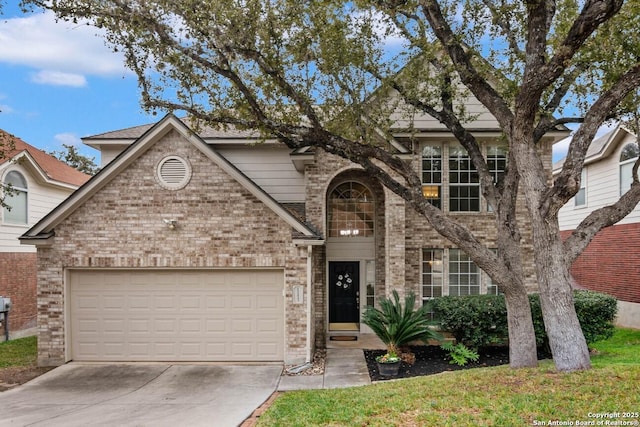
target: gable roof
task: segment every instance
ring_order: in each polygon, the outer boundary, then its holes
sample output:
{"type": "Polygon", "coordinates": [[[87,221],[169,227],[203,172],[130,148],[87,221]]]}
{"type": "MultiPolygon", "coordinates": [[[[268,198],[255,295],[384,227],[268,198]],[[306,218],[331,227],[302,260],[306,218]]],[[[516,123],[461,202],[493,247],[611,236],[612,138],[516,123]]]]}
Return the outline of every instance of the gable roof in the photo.
{"type": "MultiPolygon", "coordinates": [[[[584,165],[586,165],[597,162],[610,156],[616,149],[619,143],[628,135],[636,136],[622,125],[618,125],[612,130],[599,137],[594,139],[589,146],[585,155],[584,165]]],[[[562,167],[566,158],[566,157],[553,164],[553,170],[556,174],[562,167]]]]}
{"type": "Polygon", "coordinates": [[[10,161],[24,158],[32,167],[43,181],[51,183],[66,184],[75,187],[79,187],[90,179],[91,176],[79,171],[54,157],[14,136],[5,131],[0,129],[0,139],[7,142],[12,145],[11,149],[5,155],[5,157],[0,159],[0,165],[4,164],[10,161]]]}
{"type": "Polygon", "coordinates": [[[296,218],[290,211],[280,204],[226,159],[204,141],[173,114],[168,114],[153,126],[148,128],[146,132],[90,180],[20,237],[21,242],[34,244],[47,239],[53,235],[54,228],[70,215],[88,199],[104,187],[117,175],[130,165],[150,147],[172,130],[176,131],[186,140],[198,149],[213,162],[273,211],[283,220],[293,228],[295,240],[303,240],[309,244],[317,244],[322,242],[318,235],[307,225],[296,218]]]}

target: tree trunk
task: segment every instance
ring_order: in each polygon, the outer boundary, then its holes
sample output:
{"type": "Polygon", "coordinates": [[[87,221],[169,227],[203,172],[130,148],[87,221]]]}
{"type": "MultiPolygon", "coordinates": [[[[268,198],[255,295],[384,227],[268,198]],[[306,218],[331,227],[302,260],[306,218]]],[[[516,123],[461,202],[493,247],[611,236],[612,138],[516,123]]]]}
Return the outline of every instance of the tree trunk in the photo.
{"type": "MultiPolygon", "coordinates": [[[[536,146],[531,142],[526,133],[514,135],[511,148],[516,156],[527,207],[530,215],[535,268],[539,287],[541,305],[544,323],[556,369],[565,372],[588,369],[591,367],[589,352],[575,309],[568,263],[562,240],[560,236],[557,212],[545,209],[542,201],[544,197],[543,189],[548,187],[548,176],[536,151],[536,146]]],[[[527,129],[526,123],[513,126],[517,129],[527,129]]]]}
{"type": "Polygon", "coordinates": [[[517,288],[505,291],[505,300],[507,309],[507,313],[509,340],[509,353],[510,367],[515,368],[536,367],[538,364],[536,342],[529,299],[526,291],[524,287],[515,287],[517,288]]]}
{"type": "Polygon", "coordinates": [[[557,370],[564,372],[589,369],[591,365],[589,351],[575,309],[570,273],[565,258],[565,254],[556,221],[548,220],[539,217],[533,220],[534,233],[534,245],[536,272],[539,284],[541,306],[545,327],[554,361],[557,370]]]}

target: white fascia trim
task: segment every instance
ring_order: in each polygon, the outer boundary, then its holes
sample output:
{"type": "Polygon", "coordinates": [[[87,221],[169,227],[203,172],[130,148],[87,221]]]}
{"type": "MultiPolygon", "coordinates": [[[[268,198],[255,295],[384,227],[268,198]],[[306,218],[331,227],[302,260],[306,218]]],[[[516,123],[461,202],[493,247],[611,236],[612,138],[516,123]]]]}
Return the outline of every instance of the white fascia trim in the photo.
{"type": "Polygon", "coordinates": [[[619,125],[612,133],[599,152],[589,157],[584,159],[584,165],[594,163],[607,157],[611,155],[617,145],[624,137],[624,133],[630,134],[632,136],[634,135],[619,125]]]}
{"type": "Polygon", "coordinates": [[[8,169],[12,166],[17,165],[25,167],[32,170],[35,174],[36,178],[48,185],[71,190],[77,190],[78,186],[71,184],[62,182],[57,180],[51,179],[33,158],[27,150],[24,150],[16,155],[10,160],[0,165],[0,171],[3,170],[8,169]],[[28,164],[21,163],[26,161],[28,164]]]}
{"type": "MultiPolygon", "coordinates": [[[[145,150],[148,145],[154,143],[168,132],[171,128],[160,120],[159,125],[150,129],[144,137],[146,139],[144,142],[128,152],[124,152],[84,185],[77,190],[67,199],[59,205],[31,229],[25,234],[24,238],[33,237],[38,235],[46,230],[52,230],[63,220],[110,181],[112,177],[118,174],[128,167],[138,156],[140,152],[145,150]]],[[[171,118],[169,117],[164,119],[167,123],[171,118]]]]}
{"type": "Polygon", "coordinates": [[[34,238],[24,237],[19,237],[19,241],[21,245],[32,245],[38,247],[51,247],[54,241],[54,237],[53,233],[49,233],[46,236],[34,238]]]}
{"type": "Polygon", "coordinates": [[[128,146],[134,143],[137,140],[134,138],[129,138],[125,139],[82,139],[82,143],[97,150],[101,151],[101,147],[106,146],[128,146]]]}
{"type": "Polygon", "coordinates": [[[312,237],[316,235],[310,229],[300,222],[283,207],[262,190],[258,186],[218,153],[174,115],[167,115],[145,133],[138,145],[122,153],[106,167],[32,228],[24,238],[36,236],[45,231],[53,229],[72,212],[103,187],[115,176],[122,172],[150,146],[154,144],[171,130],[174,129],[189,141],[211,160],[247,189],[251,193],[296,230],[306,236],[312,237]]]}

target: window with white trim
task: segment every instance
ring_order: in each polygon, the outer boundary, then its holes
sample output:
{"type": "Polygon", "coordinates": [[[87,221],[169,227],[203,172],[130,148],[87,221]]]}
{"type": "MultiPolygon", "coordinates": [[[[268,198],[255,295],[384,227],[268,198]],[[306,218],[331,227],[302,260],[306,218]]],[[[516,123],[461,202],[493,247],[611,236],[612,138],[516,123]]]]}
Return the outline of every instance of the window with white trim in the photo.
{"type": "Polygon", "coordinates": [[[476,295],[480,294],[480,270],[467,254],[459,249],[449,249],[449,264],[448,285],[449,295],[454,296],[476,295]]]}
{"type": "Polygon", "coordinates": [[[584,167],[581,172],[580,184],[580,188],[574,197],[574,206],[579,207],[586,205],[586,170],[584,167]]]}
{"type": "Polygon", "coordinates": [[[374,237],[375,207],[373,195],[369,189],[363,184],[352,181],[341,183],[330,192],[328,203],[328,231],[329,237],[340,237],[344,238],[359,237],[374,237]]]}
{"type": "MultiPolygon", "coordinates": [[[[487,203],[483,209],[481,202],[481,192],[479,175],[467,151],[461,145],[426,145],[422,147],[421,164],[422,192],[425,198],[436,207],[453,212],[480,212],[481,210],[492,211],[491,207],[487,203]]],[[[497,145],[482,147],[489,172],[492,176],[495,183],[499,183],[503,179],[507,164],[507,153],[506,149],[497,145]]]]}
{"type": "Polygon", "coordinates": [[[424,197],[435,207],[441,208],[442,172],[442,147],[438,146],[425,146],[422,151],[422,192],[424,197]]]}
{"type": "Polygon", "coordinates": [[[9,224],[15,224],[24,225],[28,224],[28,193],[27,182],[23,175],[17,171],[9,171],[4,178],[4,185],[11,190],[5,193],[4,202],[6,206],[3,210],[3,222],[9,224]]]}
{"type": "Polygon", "coordinates": [[[423,305],[435,298],[446,295],[453,296],[460,296],[484,294],[499,294],[498,287],[493,282],[489,275],[482,271],[470,258],[464,251],[456,248],[447,249],[439,248],[424,248],[422,252],[422,264],[421,293],[423,305]]]}
{"type": "Polygon", "coordinates": [[[633,181],[633,176],[632,174],[633,166],[640,154],[640,150],[637,143],[627,143],[623,149],[620,156],[620,195],[626,193],[630,188],[633,181]]]}
{"type": "Polygon", "coordinates": [[[479,176],[467,151],[462,146],[451,146],[449,149],[449,157],[448,161],[449,169],[449,210],[452,212],[466,212],[470,211],[475,212],[480,211],[480,187],[479,176]]]}

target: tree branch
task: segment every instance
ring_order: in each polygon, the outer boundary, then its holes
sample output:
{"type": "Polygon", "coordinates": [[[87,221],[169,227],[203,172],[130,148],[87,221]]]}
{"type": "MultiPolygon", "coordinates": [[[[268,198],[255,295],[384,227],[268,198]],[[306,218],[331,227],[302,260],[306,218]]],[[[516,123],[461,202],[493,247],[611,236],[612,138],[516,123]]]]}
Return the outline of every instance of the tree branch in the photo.
{"type": "Polygon", "coordinates": [[[637,64],[625,73],[607,90],[593,104],[585,116],[583,123],[575,134],[569,146],[568,153],[560,173],[555,177],[553,186],[545,191],[541,199],[540,210],[556,215],[559,209],[572,197],[576,194],[579,189],[580,178],[587,150],[594,138],[597,131],[612,110],[633,90],[640,85],[640,64],[637,64]]]}
{"type": "Polygon", "coordinates": [[[454,65],[462,81],[476,97],[493,115],[498,121],[503,129],[507,130],[511,128],[513,115],[506,102],[488,82],[486,79],[481,76],[473,65],[471,59],[445,19],[436,0],[421,0],[420,3],[424,11],[426,18],[429,22],[436,36],[443,46],[454,65]]]}

